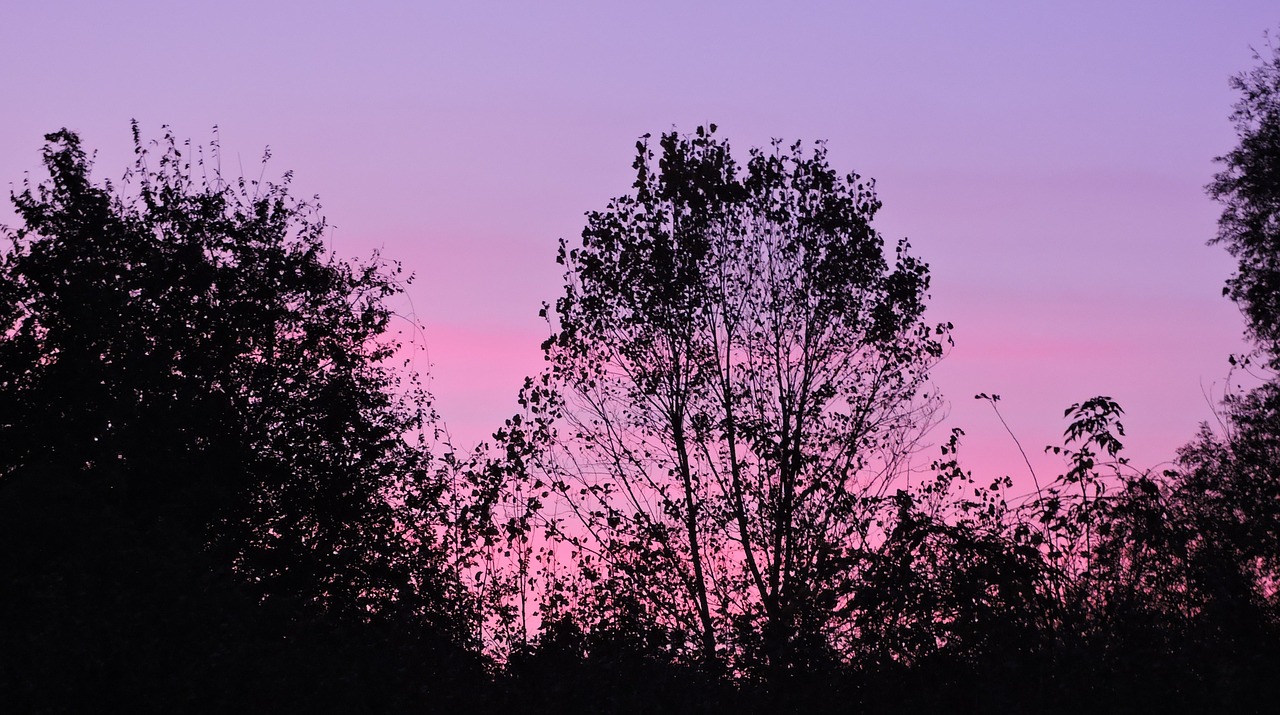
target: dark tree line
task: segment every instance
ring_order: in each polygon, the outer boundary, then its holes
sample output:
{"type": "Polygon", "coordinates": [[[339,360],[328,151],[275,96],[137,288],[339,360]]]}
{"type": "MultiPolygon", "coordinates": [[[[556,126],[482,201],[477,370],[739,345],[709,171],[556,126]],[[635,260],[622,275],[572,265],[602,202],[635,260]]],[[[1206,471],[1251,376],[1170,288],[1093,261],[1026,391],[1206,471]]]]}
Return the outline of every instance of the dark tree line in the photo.
{"type": "Polygon", "coordinates": [[[326,248],[317,204],[293,198],[288,184],[225,179],[217,172],[216,149],[135,137],[136,163],[122,183],[95,183],[78,136],[65,130],[46,136],[45,179],[12,192],[19,220],[0,258],[0,697],[6,711],[679,712],[1268,712],[1280,696],[1280,385],[1272,377],[1280,362],[1280,52],[1235,79],[1238,143],[1207,190],[1225,206],[1217,238],[1240,262],[1224,293],[1240,304],[1256,351],[1232,363],[1264,374],[1261,387],[1226,398],[1218,432],[1206,427],[1162,474],[1136,469],[1123,457],[1122,407],[1100,396],[1066,409],[1062,473],[1024,499],[1009,499],[1010,478],[978,478],[963,468],[960,430],[925,448],[938,400],[928,369],[949,350],[951,325],[925,319],[930,271],[904,241],[889,245],[871,224],[880,205],[872,181],[831,168],[823,145],[775,144],[738,162],[714,126],[637,143],[633,190],[588,216],[581,244],[560,246],[566,286],[547,316],[546,370],[526,381],[516,413],[483,446],[466,455],[438,442],[429,397],[400,361],[405,345],[389,303],[408,283],[394,262],[338,260],[326,248]]]}

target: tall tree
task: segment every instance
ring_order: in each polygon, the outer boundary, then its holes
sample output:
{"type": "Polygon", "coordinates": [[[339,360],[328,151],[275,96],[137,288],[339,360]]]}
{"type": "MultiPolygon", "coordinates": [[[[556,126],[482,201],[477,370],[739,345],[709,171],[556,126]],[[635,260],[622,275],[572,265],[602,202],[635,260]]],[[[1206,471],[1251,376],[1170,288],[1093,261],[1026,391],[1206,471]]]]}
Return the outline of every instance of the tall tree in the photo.
{"type": "Polygon", "coordinates": [[[1257,66],[1232,78],[1231,84],[1241,95],[1231,116],[1239,141],[1236,148],[1216,160],[1224,166],[1207,188],[1209,195],[1223,205],[1218,234],[1211,243],[1221,243],[1239,261],[1237,273],[1228,282],[1224,292],[1239,304],[1248,321],[1250,334],[1269,356],[1273,368],[1280,359],[1280,48],[1273,48],[1270,58],[1254,53],[1257,66]]]}
{"type": "MultiPolygon", "coordinates": [[[[1239,590],[1246,582],[1256,598],[1275,590],[1271,585],[1280,574],[1280,465],[1280,389],[1272,372],[1270,381],[1245,395],[1229,396],[1223,409],[1227,433],[1218,437],[1205,429],[1197,440],[1182,451],[1182,494],[1199,532],[1214,535],[1202,545],[1207,549],[1234,553],[1235,558],[1214,557],[1204,563],[1230,564],[1236,575],[1218,574],[1218,590],[1239,590]]],[[[1231,115],[1238,137],[1237,146],[1217,161],[1224,166],[1206,191],[1223,206],[1218,235],[1211,243],[1222,243],[1238,261],[1237,273],[1227,282],[1226,293],[1239,304],[1247,320],[1247,332],[1255,342],[1266,368],[1280,369],[1280,47],[1271,47],[1270,57],[1254,53],[1257,66],[1232,78],[1231,85],[1241,94],[1231,115]]],[[[1273,594],[1271,607],[1280,607],[1273,594]]]]}
{"type": "Polygon", "coordinates": [[[1225,398],[1217,434],[1205,425],[1195,439],[1179,451],[1177,468],[1170,473],[1164,501],[1180,532],[1163,560],[1180,565],[1182,580],[1165,593],[1149,592],[1151,603],[1175,603],[1182,607],[1181,620],[1201,661],[1220,664],[1202,675],[1208,683],[1235,698],[1278,696],[1266,675],[1280,663],[1280,651],[1275,645],[1280,628],[1280,595],[1275,588],[1280,576],[1280,387],[1274,372],[1280,365],[1280,50],[1270,46],[1270,57],[1255,53],[1256,66],[1230,80],[1239,95],[1231,117],[1239,140],[1235,148],[1217,160],[1223,168],[1206,189],[1223,206],[1217,236],[1209,243],[1224,245],[1239,264],[1224,290],[1240,307],[1257,352],[1244,362],[1262,366],[1269,379],[1257,388],[1225,398]]]}
{"type": "Polygon", "coordinates": [[[63,130],[46,136],[44,183],[27,182],[12,198],[20,221],[0,259],[0,553],[7,580],[0,606],[15,668],[39,668],[40,654],[82,648],[91,652],[72,662],[146,673],[140,663],[119,656],[125,648],[164,671],[165,658],[230,648],[218,638],[244,612],[206,600],[228,583],[279,610],[285,621],[322,615],[331,623],[384,619],[427,622],[452,633],[458,595],[429,530],[405,531],[433,517],[440,489],[412,435],[424,426],[424,394],[392,368],[398,345],[388,300],[403,288],[397,268],[377,259],[361,264],[335,258],[324,246],[325,225],[313,204],[293,199],[285,182],[223,181],[210,157],[166,135],[155,152],[134,128],[137,161],[124,186],[90,180],[90,163],[76,134],[63,130]]]}
{"type": "Polygon", "coordinates": [[[549,371],[528,385],[522,399],[552,443],[526,473],[535,486],[559,497],[548,516],[551,533],[571,546],[585,578],[604,584],[604,608],[619,588],[641,594],[639,608],[650,622],[687,636],[689,650],[704,663],[782,672],[811,658],[828,658],[840,630],[832,616],[855,588],[854,554],[866,546],[872,526],[870,505],[901,472],[937,401],[925,383],[928,369],[944,352],[949,325],[930,325],[923,317],[929,272],[901,240],[889,255],[871,222],[880,206],[871,181],[834,171],[821,142],[807,149],[800,143],[751,152],[744,172],[712,125],[691,135],[664,134],[657,163],[647,138],[637,143],[634,191],[589,214],[580,248],[561,247],[566,292],[556,301],[553,336],[544,344],[549,371]]]}

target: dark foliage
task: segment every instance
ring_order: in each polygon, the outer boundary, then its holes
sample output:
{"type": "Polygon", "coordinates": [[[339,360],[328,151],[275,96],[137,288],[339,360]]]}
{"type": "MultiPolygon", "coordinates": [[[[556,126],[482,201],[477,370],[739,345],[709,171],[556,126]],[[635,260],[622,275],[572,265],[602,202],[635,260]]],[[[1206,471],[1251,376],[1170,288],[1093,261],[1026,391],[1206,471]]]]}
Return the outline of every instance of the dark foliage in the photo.
{"type": "Polygon", "coordinates": [[[198,709],[266,702],[273,710],[351,701],[377,692],[376,683],[399,680],[408,685],[462,651],[464,624],[446,596],[455,591],[426,532],[403,533],[433,508],[434,494],[422,452],[404,440],[422,425],[421,399],[386,363],[398,346],[389,334],[388,298],[400,290],[394,270],[336,260],[326,252],[313,207],[290,197],[285,185],[224,181],[195,153],[166,136],[157,163],[134,131],[138,160],[124,188],[91,182],[88,160],[76,135],[65,130],[49,135],[44,157],[49,179],[12,196],[22,225],[12,233],[0,269],[0,569],[6,574],[0,608],[4,634],[3,698],[35,711],[61,703],[102,703],[107,709],[198,709]],[[405,627],[393,646],[376,644],[405,627]]]}
{"type": "Polygon", "coordinates": [[[1250,335],[1271,355],[1273,367],[1280,356],[1280,48],[1272,48],[1270,58],[1255,54],[1258,66],[1231,79],[1232,85],[1241,94],[1232,117],[1239,140],[1237,147],[1218,160],[1224,167],[1208,187],[1209,194],[1223,204],[1216,243],[1222,243],[1239,262],[1238,272],[1228,282],[1224,292],[1237,302],[1248,319],[1250,335]]]}
{"type": "Polygon", "coordinates": [[[634,191],[589,214],[580,248],[560,247],[566,287],[553,312],[554,334],[544,345],[550,370],[521,395],[532,425],[543,426],[544,451],[515,473],[550,496],[544,516],[551,540],[576,556],[580,617],[604,623],[616,616],[618,593],[632,594],[655,627],[672,635],[671,654],[702,667],[763,675],[840,661],[838,642],[850,633],[842,606],[856,586],[854,554],[867,546],[869,517],[937,404],[925,381],[928,369],[945,352],[947,325],[929,325],[923,318],[929,271],[903,241],[890,250],[871,223],[880,205],[872,181],[835,172],[821,143],[807,149],[800,143],[754,151],[741,167],[712,125],[689,135],[663,134],[657,157],[647,141],[637,142],[634,191]]]}

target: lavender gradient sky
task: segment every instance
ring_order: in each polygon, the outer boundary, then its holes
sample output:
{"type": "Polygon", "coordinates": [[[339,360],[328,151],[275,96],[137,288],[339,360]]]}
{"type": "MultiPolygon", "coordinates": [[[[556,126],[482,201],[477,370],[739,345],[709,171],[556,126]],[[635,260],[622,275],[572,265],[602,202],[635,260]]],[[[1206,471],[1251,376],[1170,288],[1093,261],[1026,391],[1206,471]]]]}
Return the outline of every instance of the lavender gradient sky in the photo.
{"type": "MultiPolygon", "coordinates": [[[[1165,461],[1212,413],[1205,394],[1221,395],[1229,353],[1242,350],[1240,313],[1219,294],[1233,262],[1204,242],[1214,234],[1217,208],[1202,194],[1218,156],[1233,146],[1228,77],[1252,65],[1251,50],[1280,19],[1275,2],[718,2],[574,3],[258,2],[12,2],[0,14],[0,176],[7,185],[38,169],[42,134],[66,125],[98,151],[98,178],[118,179],[131,158],[128,121],[136,117],[149,137],[169,123],[179,136],[206,142],[218,124],[229,172],[255,174],[263,146],[271,145],[275,174],[293,168],[297,193],[321,195],[337,252],[359,257],[378,247],[419,277],[400,308],[424,321],[437,403],[459,443],[482,439],[511,409],[522,376],[539,368],[540,302],[558,294],[555,241],[579,235],[585,213],[628,189],[634,140],[641,134],[714,122],[741,151],[774,138],[827,139],[835,166],[876,178],[885,207],[878,226],[890,241],[905,234],[933,268],[932,315],[955,323],[956,348],[934,375],[952,404],[948,423],[967,429],[965,460],[980,473],[1026,474],[1016,449],[977,392],[1001,393],[1006,417],[1043,472],[1057,473],[1038,448],[1059,439],[1063,407],[1097,394],[1112,394],[1127,410],[1130,455],[1140,467],[1165,461]]],[[[14,223],[6,204],[0,223],[14,223]]]]}

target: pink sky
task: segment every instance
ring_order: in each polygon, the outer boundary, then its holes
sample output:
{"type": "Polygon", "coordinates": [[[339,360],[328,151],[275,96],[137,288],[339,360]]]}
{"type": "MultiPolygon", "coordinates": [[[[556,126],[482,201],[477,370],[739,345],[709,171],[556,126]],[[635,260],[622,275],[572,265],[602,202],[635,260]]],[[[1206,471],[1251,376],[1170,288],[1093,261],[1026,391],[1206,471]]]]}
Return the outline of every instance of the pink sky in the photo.
{"type": "Polygon", "coordinates": [[[1063,407],[1097,394],[1111,394],[1126,408],[1131,458],[1144,467],[1164,461],[1212,414],[1206,396],[1222,394],[1228,354],[1242,350],[1240,314],[1219,293],[1233,264],[1221,249],[1203,245],[1214,233],[1217,208],[1202,195],[1217,156],[1232,147],[1229,76],[1247,68],[1266,28],[1280,25],[1275,0],[1240,2],[1029,2],[751,3],[110,2],[54,2],[12,2],[0,24],[0,179],[7,183],[38,167],[42,134],[67,125],[98,151],[99,178],[117,179],[131,160],[128,121],[136,117],[151,137],[169,123],[178,135],[206,141],[217,123],[231,173],[253,171],[265,145],[272,146],[276,174],[292,168],[298,193],[321,195],[339,254],[359,257],[378,247],[419,276],[402,308],[424,321],[437,405],[461,444],[481,439],[510,411],[522,376],[539,368],[539,304],[558,294],[555,241],[579,235],[585,213],[628,189],[635,137],[712,121],[742,152],[773,137],[827,140],[835,166],[877,178],[885,208],[878,226],[890,241],[905,234],[933,269],[932,314],[955,324],[956,348],[935,375],[952,404],[950,422],[967,430],[965,460],[981,473],[1025,473],[1015,447],[976,392],[1000,393],[1005,416],[1031,452],[1059,438],[1063,407]]]}

